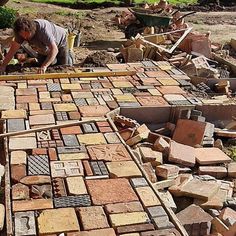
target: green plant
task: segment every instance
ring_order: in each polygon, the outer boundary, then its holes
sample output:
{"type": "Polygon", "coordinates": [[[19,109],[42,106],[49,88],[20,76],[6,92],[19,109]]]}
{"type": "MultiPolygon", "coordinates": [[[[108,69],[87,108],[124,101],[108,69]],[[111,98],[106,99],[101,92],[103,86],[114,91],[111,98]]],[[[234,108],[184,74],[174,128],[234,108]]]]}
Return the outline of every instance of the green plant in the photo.
{"type": "Polygon", "coordinates": [[[12,27],[13,24],[16,18],[17,12],[16,10],[10,8],[4,7],[0,7],[0,27],[1,29],[6,28],[12,27]]]}
{"type": "Polygon", "coordinates": [[[233,146],[228,149],[230,152],[230,154],[229,154],[231,158],[235,161],[236,161],[236,147],[234,146],[233,146]]]}

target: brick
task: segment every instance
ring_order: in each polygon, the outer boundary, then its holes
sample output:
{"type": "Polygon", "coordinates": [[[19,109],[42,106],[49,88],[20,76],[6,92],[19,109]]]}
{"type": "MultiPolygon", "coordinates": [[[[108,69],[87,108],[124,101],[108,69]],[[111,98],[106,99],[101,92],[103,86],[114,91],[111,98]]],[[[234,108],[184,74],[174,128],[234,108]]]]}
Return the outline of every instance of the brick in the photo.
{"type": "Polygon", "coordinates": [[[79,145],[79,143],[76,137],[76,135],[70,134],[68,135],[62,135],[62,136],[64,143],[65,146],[75,146],[79,145]]]}
{"type": "Polygon", "coordinates": [[[59,209],[45,210],[44,209],[37,219],[38,224],[39,234],[46,234],[59,233],[64,232],[79,231],[80,229],[76,214],[74,209],[72,208],[63,208],[59,209]]]}
{"type": "Polygon", "coordinates": [[[87,190],[84,182],[83,177],[67,177],[66,180],[68,188],[69,194],[74,195],[87,194],[87,190]]]}
{"type": "Polygon", "coordinates": [[[58,160],[57,155],[55,148],[49,148],[48,151],[48,153],[50,161],[54,161],[58,160]]]}
{"type": "Polygon", "coordinates": [[[37,95],[37,91],[36,88],[19,88],[21,89],[16,89],[16,95],[19,96],[26,96],[33,95],[37,95]]]}
{"type": "Polygon", "coordinates": [[[198,170],[198,174],[201,175],[210,175],[216,178],[221,178],[219,179],[223,178],[227,176],[227,169],[225,167],[221,166],[200,166],[198,170]]]}
{"type": "Polygon", "coordinates": [[[146,223],[150,221],[146,212],[134,212],[130,213],[126,213],[110,214],[109,216],[112,226],[115,227],[128,225],[146,223]]]}
{"type": "Polygon", "coordinates": [[[212,222],[212,232],[214,233],[218,233],[222,235],[222,234],[225,235],[226,235],[226,234],[229,230],[229,228],[217,217],[216,217],[212,220],[211,224],[212,222]]]}
{"type": "Polygon", "coordinates": [[[119,107],[116,101],[107,101],[106,104],[107,105],[109,109],[113,110],[119,107]]]}
{"type": "Polygon", "coordinates": [[[213,218],[207,213],[198,206],[197,206],[193,204],[188,207],[180,212],[176,215],[178,219],[179,219],[181,223],[185,228],[187,232],[191,235],[192,230],[195,228],[195,235],[208,235],[210,233],[211,225],[211,221],[213,218]],[[200,229],[200,224],[203,224],[203,222],[206,226],[203,233],[202,231],[201,234],[200,233],[201,227],[200,229]],[[197,223],[198,227],[194,227],[197,223]]]}
{"type": "Polygon", "coordinates": [[[99,103],[97,99],[95,98],[87,98],[86,100],[88,104],[89,105],[94,106],[95,105],[99,105],[99,103]]]}
{"type": "Polygon", "coordinates": [[[93,174],[93,172],[89,163],[87,160],[83,160],[82,162],[84,167],[85,175],[88,176],[92,176],[93,174]]]}
{"type": "Polygon", "coordinates": [[[137,212],[144,211],[142,206],[140,202],[130,202],[126,203],[121,203],[109,204],[105,205],[105,209],[109,214],[124,213],[133,212],[137,212]]]}
{"type": "Polygon", "coordinates": [[[49,93],[50,92],[55,92],[59,91],[60,92],[61,91],[61,87],[59,83],[48,83],[47,85],[49,93]]]}
{"type": "Polygon", "coordinates": [[[8,119],[7,122],[7,131],[9,132],[13,132],[25,130],[25,123],[24,119],[8,119]]]}
{"type": "Polygon", "coordinates": [[[95,106],[85,106],[79,107],[79,110],[82,116],[85,117],[102,117],[104,116],[110,111],[107,106],[99,105],[95,106]]]}
{"type": "Polygon", "coordinates": [[[20,182],[26,185],[30,185],[45,184],[49,184],[51,183],[51,179],[50,176],[47,176],[40,175],[36,176],[27,176],[21,179],[20,182]]]}
{"type": "Polygon", "coordinates": [[[168,152],[170,147],[169,143],[163,138],[162,137],[158,137],[154,143],[153,148],[155,150],[161,152],[167,151],[168,152]]]}
{"type": "Polygon", "coordinates": [[[21,164],[22,165],[12,165],[11,168],[11,177],[12,181],[17,183],[18,182],[24,177],[26,176],[26,166],[21,164]]]}
{"type": "Polygon", "coordinates": [[[61,97],[62,101],[67,102],[72,102],[73,100],[71,95],[69,94],[63,94],[61,97]]]}
{"type": "Polygon", "coordinates": [[[18,104],[25,103],[37,103],[38,101],[37,95],[31,95],[27,96],[16,96],[16,101],[18,104]]]}
{"type": "Polygon", "coordinates": [[[81,98],[85,98],[83,99],[89,98],[93,98],[94,97],[92,92],[85,92],[81,91],[77,92],[72,91],[72,95],[74,99],[81,98]]]}
{"type": "Polygon", "coordinates": [[[47,155],[47,149],[45,148],[37,148],[32,150],[32,155],[47,155]]]}
{"type": "Polygon", "coordinates": [[[64,196],[67,196],[67,192],[64,180],[63,178],[54,178],[52,181],[52,185],[53,189],[54,199],[56,196],[56,198],[64,196]]]}
{"type": "Polygon", "coordinates": [[[164,165],[160,165],[156,167],[156,174],[158,177],[162,177],[163,179],[167,179],[176,178],[178,176],[179,172],[179,167],[174,165],[168,164],[162,164],[164,165]]]}
{"type": "Polygon", "coordinates": [[[92,134],[81,134],[77,135],[77,137],[79,141],[80,144],[87,145],[105,144],[106,144],[106,141],[103,134],[101,133],[94,133],[92,134]]]}
{"type": "Polygon", "coordinates": [[[171,140],[170,146],[170,150],[168,158],[169,161],[172,162],[180,164],[188,167],[192,167],[194,166],[196,161],[195,154],[195,150],[194,148],[187,145],[185,145],[172,141],[171,140]]]}
{"type": "Polygon", "coordinates": [[[136,97],[136,98],[141,105],[144,106],[167,106],[169,105],[168,102],[165,101],[164,98],[163,98],[159,96],[138,96],[140,97],[136,97]]]}
{"type": "Polygon", "coordinates": [[[121,178],[117,179],[113,179],[91,180],[87,180],[85,181],[92,199],[93,204],[96,205],[106,204],[113,203],[118,203],[122,202],[124,203],[131,202],[139,200],[138,199],[132,188],[129,183],[128,180],[121,178]],[[103,190],[106,189],[106,191],[103,190]]]}
{"type": "Polygon", "coordinates": [[[211,147],[213,148],[196,148],[195,151],[196,159],[199,164],[204,165],[208,165],[222,163],[227,163],[231,162],[231,158],[227,156],[224,152],[217,148],[211,147]]]}
{"type": "Polygon", "coordinates": [[[71,233],[67,233],[67,236],[96,236],[100,235],[105,236],[116,236],[115,232],[113,228],[108,228],[106,229],[101,229],[88,231],[84,231],[71,233]]]}
{"type": "MultiPolygon", "coordinates": [[[[1,91],[0,98],[0,110],[14,110],[15,108],[15,103],[14,90],[12,87],[4,86],[0,86],[1,91]]],[[[23,108],[16,108],[17,109],[25,109],[23,108]]]]}
{"type": "Polygon", "coordinates": [[[140,198],[141,201],[145,207],[147,207],[159,205],[161,204],[158,198],[152,189],[153,188],[147,187],[138,187],[140,188],[136,188],[137,193],[140,198]]]}
{"type": "Polygon", "coordinates": [[[155,225],[157,229],[163,229],[174,228],[174,226],[169,220],[168,216],[166,215],[164,216],[156,217],[152,219],[154,224],[155,225]]]}
{"type": "Polygon", "coordinates": [[[57,150],[58,154],[71,153],[82,153],[86,152],[86,150],[85,146],[81,145],[77,146],[69,147],[57,147],[57,150]]]}
{"type": "Polygon", "coordinates": [[[109,143],[107,144],[116,144],[121,142],[121,141],[117,135],[117,134],[112,132],[110,133],[104,133],[104,137],[105,137],[107,142],[109,143]]]}
{"type": "Polygon", "coordinates": [[[145,172],[146,172],[146,176],[147,175],[149,180],[153,183],[157,182],[157,178],[154,170],[151,163],[149,162],[142,164],[143,167],[145,172]]]}
{"type": "Polygon", "coordinates": [[[5,110],[7,111],[2,111],[1,116],[2,119],[18,119],[16,118],[21,119],[19,118],[26,119],[27,117],[27,115],[25,110],[5,110]]]}
{"type": "Polygon", "coordinates": [[[53,114],[49,114],[45,115],[39,115],[29,116],[29,119],[30,125],[40,125],[51,124],[55,124],[55,119],[53,114]]]}
{"type": "Polygon", "coordinates": [[[12,199],[15,200],[24,200],[29,199],[29,187],[27,187],[27,186],[20,183],[13,185],[12,188],[12,199]]]}
{"type": "Polygon", "coordinates": [[[64,112],[62,111],[68,112],[73,111],[77,111],[77,108],[75,104],[71,103],[63,103],[65,104],[61,103],[63,104],[53,104],[54,108],[56,112],[64,112]]]}
{"type": "Polygon", "coordinates": [[[168,216],[166,212],[162,206],[155,206],[151,207],[148,207],[147,210],[151,218],[166,216],[168,216]]]}
{"type": "Polygon", "coordinates": [[[28,163],[28,175],[50,175],[49,163],[48,156],[46,155],[31,155],[27,157],[28,163]]]}
{"type": "Polygon", "coordinates": [[[58,157],[59,155],[59,160],[64,161],[69,160],[67,161],[72,160],[82,160],[89,159],[89,158],[88,154],[84,152],[79,152],[81,153],[67,153],[59,154],[58,157]]]}
{"type": "Polygon", "coordinates": [[[109,226],[106,216],[106,215],[102,207],[100,206],[90,206],[92,207],[79,208],[78,210],[79,214],[82,224],[84,230],[90,230],[97,229],[108,228],[109,226]]]}
{"type": "Polygon", "coordinates": [[[36,230],[35,218],[35,214],[34,211],[28,211],[26,212],[17,212],[14,214],[15,218],[15,236],[28,235],[37,235],[36,230]]]}
{"type": "Polygon", "coordinates": [[[61,84],[62,90],[80,90],[81,88],[80,84],[76,83],[66,84],[61,83],[63,84],[61,84]]]}
{"type": "Polygon", "coordinates": [[[80,120],[81,116],[79,112],[75,111],[71,111],[73,112],[68,112],[69,118],[72,120],[80,120]]]}
{"type": "Polygon", "coordinates": [[[25,151],[18,150],[20,151],[13,151],[11,152],[10,163],[12,165],[22,164],[26,164],[26,155],[27,155],[25,151]]]}
{"type": "Polygon", "coordinates": [[[206,123],[189,120],[185,120],[179,119],[177,122],[176,128],[173,135],[173,140],[177,142],[182,144],[191,146],[193,147],[198,144],[201,145],[204,136],[206,125],[206,123]]]}
{"type": "Polygon", "coordinates": [[[162,153],[161,152],[153,151],[151,148],[147,147],[140,147],[139,149],[142,157],[142,161],[144,162],[148,162],[155,163],[155,167],[157,165],[159,165],[163,163],[162,157],[162,153]]]}
{"type": "Polygon", "coordinates": [[[236,222],[236,211],[228,207],[225,208],[221,211],[219,216],[217,217],[222,221],[223,221],[226,225],[230,227],[231,226],[236,222]],[[230,219],[231,220],[233,224],[229,225],[227,221],[228,220],[230,219]]]}
{"type": "Polygon", "coordinates": [[[148,186],[148,184],[145,178],[141,177],[137,178],[132,178],[130,181],[132,185],[134,188],[148,186]]]}
{"type": "Polygon", "coordinates": [[[105,176],[107,176],[107,179],[109,174],[107,169],[106,166],[103,161],[93,161],[89,163],[91,164],[90,165],[94,175],[105,176]]]}
{"type": "Polygon", "coordinates": [[[232,162],[228,164],[228,176],[232,178],[236,178],[236,163],[234,162],[232,162]]]}
{"type": "Polygon", "coordinates": [[[142,176],[142,174],[137,166],[134,161],[123,161],[119,162],[118,161],[114,162],[110,162],[106,164],[107,168],[108,168],[109,174],[111,178],[120,178],[124,177],[126,178],[133,177],[137,177],[142,176]]]}
{"type": "Polygon", "coordinates": [[[34,199],[32,200],[24,200],[14,201],[12,202],[12,206],[13,212],[17,212],[33,210],[37,210],[48,209],[53,208],[53,204],[51,199],[34,199]]]}
{"type": "MultiPolygon", "coordinates": [[[[132,236],[132,233],[137,232],[141,232],[149,230],[154,230],[154,228],[153,224],[147,223],[143,223],[141,224],[136,224],[132,225],[124,226],[117,227],[117,233],[124,235],[130,235],[130,234],[126,234],[127,233],[131,233],[131,234],[131,236],[132,236]],[[123,234],[124,232],[125,234],[123,234]]],[[[139,233],[138,235],[140,235],[139,233]]]]}
{"type": "Polygon", "coordinates": [[[161,94],[165,95],[166,94],[186,94],[186,92],[178,86],[159,86],[161,87],[157,87],[157,88],[161,94]]]}
{"type": "Polygon", "coordinates": [[[66,196],[57,197],[53,199],[55,208],[73,207],[86,207],[91,206],[91,200],[89,195],[85,194],[84,195],[66,196]]]}
{"type": "Polygon", "coordinates": [[[97,133],[98,131],[97,127],[96,127],[95,123],[85,123],[87,124],[82,124],[82,126],[84,133],[97,133]]]}
{"type": "Polygon", "coordinates": [[[147,139],[149,132],[150,131],[146,131],[146,132],[139,134],[127,140],[126,143],[127,145],[132,146],[140,142],[144,139],[147,139]]]}
{"type": "Polygon", "coordinates": [[[181,234],[175,229],[165,229],[163,230],[159,230],[151,231],[143,232],[142,231],[141,236],[181,236],[181,234]]]}

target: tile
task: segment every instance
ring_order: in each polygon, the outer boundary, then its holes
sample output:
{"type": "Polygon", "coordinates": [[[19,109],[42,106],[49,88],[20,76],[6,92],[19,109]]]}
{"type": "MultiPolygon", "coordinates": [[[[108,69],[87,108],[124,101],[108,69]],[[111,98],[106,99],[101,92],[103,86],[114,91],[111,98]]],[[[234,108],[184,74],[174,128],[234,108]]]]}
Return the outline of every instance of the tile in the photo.
{"type": "Polygon", "coordinates": [[[104,133],[104,137],[105,137],[108,144],[116,144],[121,142],[121,141],[117,135],[116,133],[112,132],[110,133],[104,133]]]}
{"type": "Polygon", "coordinates": [[[106,144],[106,141],[103,134],[101,133],[94,133],[92,134],[85,134],[77,135],[77,139],[78,138],[80,144],[85,145],[89,145],[102,144],[106,144]]]}
{"type": "Polygon", "coordinates": [[[105,209],[109,214],[124,213],[133,212],[137,212],[144,211],[141,203],[137,201],[137,202],[120,203],[110,204],[105,205],[105,209]]]}
{"type": "Polygon", "coordinates": [[[31,155],[27,157],[28,163],[28,175],[50,175],[49,163],[48,156],[46,155],[31,155]]]}
{"type": "Polygon", "coordinates": [[[20,89],[16,89],[16,96],[24,96],[37,95],[37,89],[35,88],[18,88],[20,89]]]}
{"type": "Polygon", "coordinates": [[[21,103],[36,103],[38,102],[38,98],[37,95],[30,95],[28,96],[16,96],[16,102],[20,104],[21,103]]]}
{"type": "Polygon", "coordinates": [[[104,145],[88,146],[87,149],[89,154],[92,160],[96,160],[113,161],[128,161],[132,160],[132,159],[128,152],[123,144],[106,144],[108,145],[104,145]]]}
{"type": "Polygon", "coordinates": [[[53,193],[54,197],[58,197],[67,196],[67,192],[64,179],[62,178],[54,178],[53,180],[52,178],[52,183],[53,193]]]}
{"type": "Polygon", "coordinates": [[[15,236],[21,236],[23,235],[28,236],[32,236],[37,235],[36,230],[35,215],[34,211],[28,211],[26,212],[17,212],[14,214],[15,222],[14,226],[15,232],[15,236]]]}
{"type": "Polygon", "coordinates": [[[133,85],[128,81],[118,81],[116,82],[112,82],[113,86],[116,88],[122,88],[133,87],[133,85]]]}
{"type": "Polygon", "coordinates": [[[49,93],[50,92],[60,92],[61,90],[61,88],[60,83],[48,83],[47,85],[49,93]]]}
{"type": "Polygon", "coordinates": [[[82,116],[87,117],[100,117],[104,116],[110,111],[107,106],[99,105],[95,106],[85,106],[79,107],[79,110],[82,116]]]}
{"type": "Polygon", "coordinates": [[[186,92],[178,86],[159,86],[161,87],[157,87],[157,88],[161,94],[165,95],[166,94],[186,94],[186,92]]]}
{"type": "Polygon", "coordinates": [[[91,205],[90,195],[77,195],[75,196],[66,196],[58,197],[53,199],[55,207],[55,208],[72,207],[86,207],[91,205]]]}
{"type": "Polygon", "coordinates": [[[59,111],[63,112],[64,111],[68,112],[71,111],[77,111],[77,108],[75,104],[71,103],[63,103],[65,104],[61,103],[63,104],[53,104],[54,108],[56,112],[59,111]]]}
{"type": "Polygon", "coordinates": [[[80,120],[81,116],[79,112],[75,111],[77,112],[73,111],[75,112],[68,112],[69,118],[72,120],[80,120]]]}
{"type": "Polygon", "coordinates": [[[61,86],[62,90],[80,90],[81,88],[80,84],[76,83],[70,83],[72,84],[66,83],[67,84],[62,83],[61,86]]]}
{"type": "Polygon", "coordinates": [[[138,198],[134,192],[128,181],[128,180],[121,178],[117,179],[109,179],[91,180],[87,180],[85,181],[88,188],[88,191],[92,199],[93,204],[95,205],[99,205],[113,203],[118,203],[122,202],[125,203],[135,201],[139,200],[138,199],[138,198]],[[103,190],[106,189],[106,191],[103,190]]]}
{"type": "Polygon", "coordinates": [[[4,119],[21,119],[19,118],[26,119],[27,117],[26,110],[4,110],[6,111],[2,111],[1,114],[1,118],[4,119]]]}
{"type": "Polygon", "coordinates": [[[84,175],[83,170],[83,168],[81,160],[72,160],[70,161],[54,161],[50,162],[51,168],[51,173],[52,177],[63,177],[78,176],[82,176],[84,175]]]}
{"type": "Polygon", "coordinates": [[[136,188],[137,193],[139,196],[141,200],[141,201],[145,207],[155,206],[157,205],[161,205],[161,204],[158,198],[154,192],[151,187],[138,187],[140,188],[136,188]]]}
{"type": "Polygon", "coordinates": [[[57,150],[58,154],[69,153],[77,153],[86,152],[86,149],[84,145],[78,145],[80,146],[66,147],[57,147],[57,150]]]}
{"type": "Polygon", "coordinates": [[[55,115],[56,115],[56,119],[59,121],[69,120],[68,119],[68,117],[67,112],[56,112],[55,115]]]}
{"type": "Polygon", "coordinates": [[[70,195],[76,195],[87,194],[87,190],[84,182],[83,177],[68,177],[67,176],[66,181],[68,187],[68,191],[70,195]]]}
{"type": "Polygon", "coordinates": [[[107,169],[108,167],[109,174],[111,178],[120,178],[125,177],[123,178],[137,177],[142,176],[142,174],[139,169],[135,162],[133,161],[123,161],[119,162],[118,161],[114,162],[110,162],[106,163],[107,169]]]}
{"type": "Polygon", "coordinates": [[[141,187],[148,186],[148,184],[145,178],[141,177],[137,177],[139,178],[133,178],[129,181],[131,181],[131,185],[135,188],[141,187]]]}
{"type": "Polygon", "coordinates": [[[0,96],[0,110],[14,110],[15,108],[15,102],[14,89],[12,87],[4,86],[0,86],[1,93],[0,96]]]}
{"type": "Polygon", "coordinates": [[[72,208],[59,208],[61,209],[56,209],[46,210],[42,211],[38,218],[37,218],[39,234],[54,234],[64,232],[79,231],[80,229],[77,217],[74,209],[72,208]]]}
{"type": "Polygon", "coordinates": [[[85,99],[88,98],[94,98],[94,97],[92,92],[86,92],[80,91],[82,92],[71,92],[74,99],[81,98],[85,99]]]}
{"type": "Polygon", "coordinates": [[[158,96],[138,96],[140,97],[136,97],[136,98],[141,105],[144,106],[167,106],[169,105],[162,97],[158,96]]]}
{"type": "Polygon", "coordinates": [[[27,155],[25,151],[20,150],[18,151],[12,151],[11,154],[10,159],[10,163],[11,165],[18,164],[26,164],[26,155],[27,155]]]}
{"type": "MultiPolygon", "coordinates": [[[[140,232],[146,231],[149,230],[154,230],[154,225],[150,223],[143,223],[139,224],[136,224],[124,226],[121,226],[117,227],[117,233],[119,233],[119,235],[126,236],[140,236],[140,232]]],[[[148,236],[152,236],[151,234],[148,236]]],[[[175,236],[173,235],[172,235],[171,236],[175,236]]],[[[167,236],[166,234],[165,236],[167,236]]],[[[167,235],[169,236],[171,235],[167,235]]]]}
{"type": "Polygon", "coordinates": [[[65,147],[66,146],[75,146],[79,145],[79,143],[76,137],[76,135],[71,134],[69,135],[62,135],[62,139],[63,139],[65,147]]]}
{"type": "Polygon", "coordinates": [[[13,132],[25,130],[25,123],[24,119],[8,119],[7,122],[7,131],[9,132],[13,132]]]}
{"type": "Polygon", "coordinates": [[[29,121],[31,126],[34,125],[40,125],[51,124],[55,124],[55,119],[53,114],[48,114],[46,115],[39,115],[29,116],[29,121]]]}
{"type": "Polygon", "coordinates": [[[114,95],[114,99],[115,98],[117,102],[137,102],[136,98],[131,94],[124,94],[120,95],[114,95]]]}
{"type": "Polygon", "coordinates": [[[160,85],[167,86],[178,86],[179,84],[175,79],[169,78],[165,78],[161,79],[163,78],[158,78],[158,81],[162,84],[160,85]]]}
{"type": "Polygon", "coordinates": [[[30,149],[37,148],[36,139],[35,137],[24,137],[18,138],[14,137],[10,137],[9,142],[9,149],[12,150],[19,150],[30,149]]]}
{"type": "Polygon", "coordinates": [[[109,224],[105,213],[102,207],[100,206],[92,206],[90,207],[78,208],[78,211],[82,224],[84,230],[91,230],[96,229],[109,228],[109,224]]]}
{"type": "Polygon", "coordinates": [[[95,98],[87,98],[86,100],[88,105],[90,106],[99,105],[99,103],[97,99],[95,98]]]}
{"type": "Polygon", "coordinates": [[[81,152],[79,153],[69,153],[59,154],[58,157],[59,155],[59,160],[63,161],[66,160],[84,160],[89,159],[89,157],[87,153],[81,152]]]}
{"type": "Polygon", "coordinates": [[[42,130],[44,131],[37,132],[37,140],[40,141],[51,140],[51,138],[50,131],[48,130],[42,130]]]}
{"type": "Polygon", "coordinates": [[[97,133],[98,131],[97,127],[96,127],[95,123],[84,123],[86,124],[82,124],[82,126],[84,133],[97,133]]]}

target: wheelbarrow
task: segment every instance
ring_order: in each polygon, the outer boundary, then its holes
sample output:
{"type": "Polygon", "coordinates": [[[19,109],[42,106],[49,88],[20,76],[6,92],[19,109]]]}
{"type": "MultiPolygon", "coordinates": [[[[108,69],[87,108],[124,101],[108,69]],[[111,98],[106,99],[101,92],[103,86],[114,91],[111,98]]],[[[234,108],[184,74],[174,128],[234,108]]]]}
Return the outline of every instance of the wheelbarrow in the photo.
{"type": "MultiPolygon", "coordinates": [[[[129,10],[136,18],[136,22],[133,22],[126,27],[124,32],[127,39],[131,39],[129,38],[134,37],[139,33],[139,34],[143,33],[143,32],[146,27],[155,27],[156,30],[157,28],[158,33],[162,31],[165,32],[168,30],[169,26],[173,23],[172,18],[173,20],[173,15],[177,13],[179,11],[178,10],[172,13],[169,13],[169,15],[163,15],[162,10],[158,12],[152,12],[154,11],[148,9],[134,8],[129,8],[129,10]]],[[[182,19],[187,16],[191,14],[194,14],[196,12],[191,12],[181,16],[178,20],[182,19]]]]}

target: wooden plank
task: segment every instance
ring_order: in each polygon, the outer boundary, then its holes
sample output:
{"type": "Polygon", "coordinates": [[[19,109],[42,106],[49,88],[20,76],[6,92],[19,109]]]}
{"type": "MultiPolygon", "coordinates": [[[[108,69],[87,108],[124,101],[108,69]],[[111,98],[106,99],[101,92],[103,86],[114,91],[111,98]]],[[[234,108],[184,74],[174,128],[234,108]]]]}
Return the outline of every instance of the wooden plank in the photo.
{"type": "Polygon", "coordinates": [[[235,138],[236,138],[236,131],[234,130],[227,130],[216,128],[215,128],[214,132],[216,136],[222,137],[235,138]]]}
{"type": "Polygon", "coordinates": [[[71,72],[65,73],[52,73],[38,74],[34,74],[14,75],[1,75],[0,77],[0,81],[6,81],[25,80],[35,80],[44,79],[48,79],[71,78],[87,77],[110,76],[128,76],[135,75],[136,73],[136,71],[106,71],[102,72],[83,72],[69,73],[71,72]]]}
{"type": "Polygon", "coordinates": [[[14,132],[12,132],[0,134],[0,138],[8,137],[11,136],[15,136],[29,133],[42,131],[43,130],[57,129],[65,127],[73,126],[86,123],[91,123],[98,122],[107,121],[107,118],[103,118],[105,119],[97,119],[87,120],[72,122],[62,124],[54,125],[50,125],[42,127],[40,127],[32,129],[25,130],[14,132]]]}

